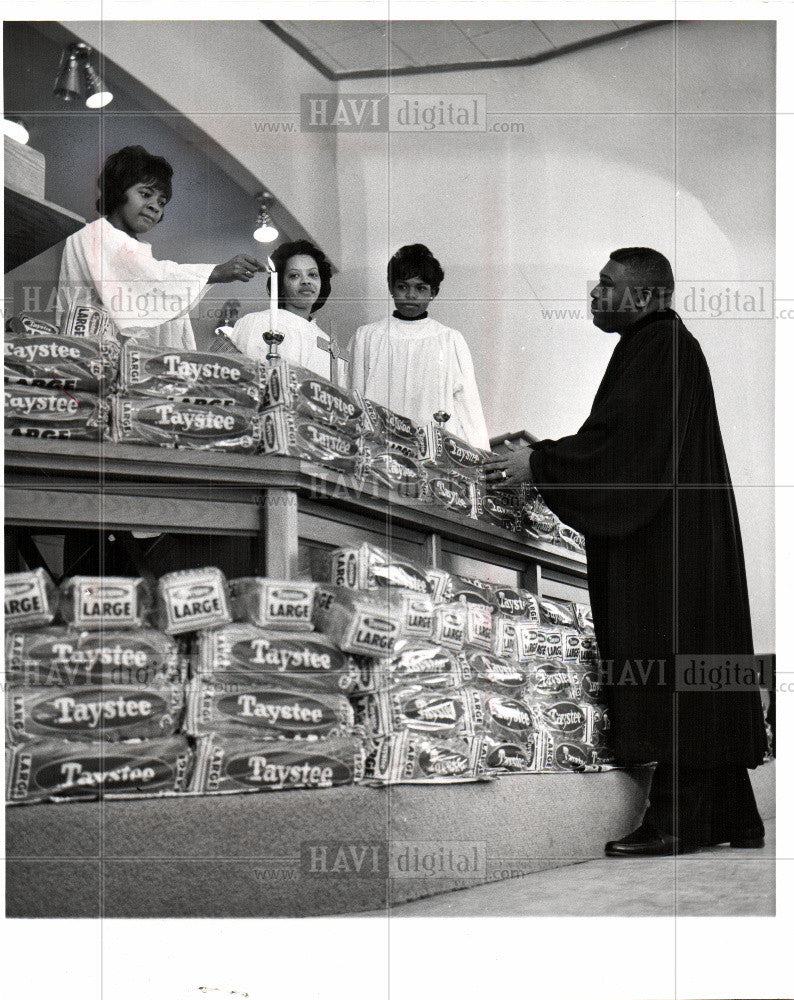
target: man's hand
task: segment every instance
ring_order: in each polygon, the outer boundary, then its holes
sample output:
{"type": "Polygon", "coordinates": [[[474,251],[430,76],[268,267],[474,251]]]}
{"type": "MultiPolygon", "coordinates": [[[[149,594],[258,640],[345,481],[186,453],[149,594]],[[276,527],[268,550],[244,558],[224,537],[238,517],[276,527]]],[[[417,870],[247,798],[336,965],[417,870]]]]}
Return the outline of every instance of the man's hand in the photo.
{"type": "Polygon", "coordinates": [[[226,283],[239,280],[247,283],[258,272],[267,271],[267,267],[254,257],[247,254],[238,254],[230,260],[215,267],[209,276],[208,283],[226,283]]]}
{"type": "Polygon", "coordinates": [[[531,447],[522,447],[515,450],[508,456],[495,458],[484,462],[481,467],[485,474],[486,481],[494,486],[501,487],[507,486],[512,487],[532,481],[530,462],[532,451],[531,447]]]}

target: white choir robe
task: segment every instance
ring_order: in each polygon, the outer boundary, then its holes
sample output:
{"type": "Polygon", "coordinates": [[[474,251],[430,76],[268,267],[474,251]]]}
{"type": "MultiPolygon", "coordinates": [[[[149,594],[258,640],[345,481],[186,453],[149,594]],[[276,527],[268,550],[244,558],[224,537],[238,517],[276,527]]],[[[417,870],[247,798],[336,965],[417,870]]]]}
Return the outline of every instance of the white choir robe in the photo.
{"type": "Polygon", "coordinates": [[[359,327],[350,344],[350,370],[349,387],[358,391],[364,396],[420,424],[433,423],[433,414],[441,409],[451,415],[445,429],[476,447],[490,449],[489,440],[470,352],[462,335],[454,329],[446,327],[429,317],[417,320],[405,320],[391,316],[378,322],[359,327]]]}
{"type": "MultiPolygon", "coordinates": [[[[292,364],[306,368],[326,379],[330,379],[331,359],[329,351],[317,346],[318,338],[330,347],[330,338],[319,328],[314,320],[309,321],[288,310],[279,308],[276,313],[277,332],[285,333],[284,339],[278,347],[279,356],[292,364]]],[[[270,311],[266,310],[247,314],[236,322],[228,337],[243,354],[257,361],[265,361],[270,348],[263,339],[263,333],[270,329],[270,311]]]]}
{"type": "Polygon", "coordinates": [[[62,256],[56,321],[59,325],[73,302],[102,306],[108,310],[119,333],[136,341],[158,347],[196,351],[196,342],[188,313],[200,300],[208,288],[207,282],[213,269],[213,264],[181,264],[171,261],[153,259],[151,245],[135,239],[113,225],[104,217],[89,224],[67,239],[62,256]]]}

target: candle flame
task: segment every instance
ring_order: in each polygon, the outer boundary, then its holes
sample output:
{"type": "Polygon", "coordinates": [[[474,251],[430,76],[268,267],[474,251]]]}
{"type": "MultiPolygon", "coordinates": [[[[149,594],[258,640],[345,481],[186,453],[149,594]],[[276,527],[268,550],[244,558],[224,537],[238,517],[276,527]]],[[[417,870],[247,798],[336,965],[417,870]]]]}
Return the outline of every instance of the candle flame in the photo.
{"type": "Polygon", "coordinates": [[[267,262],[268,269],[271,273],[275,273],[277,269],[276,268],[271,258],[268,255],[267,262]]]}

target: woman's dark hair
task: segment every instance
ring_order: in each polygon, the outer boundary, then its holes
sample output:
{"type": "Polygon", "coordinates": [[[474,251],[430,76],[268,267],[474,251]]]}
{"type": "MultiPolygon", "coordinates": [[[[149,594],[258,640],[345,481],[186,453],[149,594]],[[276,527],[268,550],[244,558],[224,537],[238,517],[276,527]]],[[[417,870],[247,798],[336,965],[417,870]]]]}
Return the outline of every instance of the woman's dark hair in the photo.
{"type": "Polygon", "coordinates": [[[126,190],[138,183],[150,183],[163,193],[167,201],[171,199],[173,168],[163,157],[152,155],[139,145],[125,147],[110,155],[106,160],[100,172],[97,182],[99,195],[95,206],[101,215],[107,217],[124,203],[126,190]]]}
{"type": "Polygon", "coordinates": [[[390,260],[387,267],[387,275],[388,285],[391,290],[396,280],[408,280],[412,278],[420,278],[430,286],[435,296],[439,292],[440,285],[444,278],[444,272],[438,261],[424,244],[414,244],[401,247],[390,260]]]}
{"type": "MultiPolygon", "coordinates": [[[[320,291],[318,297],[311,310],[312,315],[318,311],[325,303],[330,295],[332,266],[322,251],[306,240],[299,240],[280,245],[270,256],[276,268],[279,284],[279,307],[283,307],[284,301],[283,291],[284,287],[284,279],[287,263],[290,258],[297,255],[304,255],[312,257],[316,263],[320,278],[320,291]]],[[[270,285],[270,278],[268,277],[267,286],[269,291],[270,285]]]]}

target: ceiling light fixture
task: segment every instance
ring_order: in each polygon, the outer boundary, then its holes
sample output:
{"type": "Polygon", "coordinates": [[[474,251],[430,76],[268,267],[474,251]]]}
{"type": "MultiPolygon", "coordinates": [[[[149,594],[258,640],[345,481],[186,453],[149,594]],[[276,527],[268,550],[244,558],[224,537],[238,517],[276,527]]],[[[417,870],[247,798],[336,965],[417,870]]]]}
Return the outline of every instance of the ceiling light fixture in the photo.
{"type": "Polygon", "coordinates": [[[15,140],[21,144],[26,144],[29,140],[29,132],[23,121],[19,118],[15,117],[5,117],[3,123],[3,131],[5,135],[15,140]]]}
{"type": "Polygon", "coordinates": [[[92,109],[102,108],[112,101],[113,95],[91,63],[90,58],[94,51],[90,46],[83,42],[76,42],[68,45],[64,50],[54,88],[54,94],[69,103],[86,94],[86,106],[92,109]]]}
{"type": "Polygon", "coordinates": [[[268,211],[268,203],[272,200],[272,196],[268,191],[263,191],[257,196],[258,208],[257,227],[253,234],[253,238],[259,242],[264,243],[269,243],[278,238],[279,232],[272,219],[268,211]]]}

